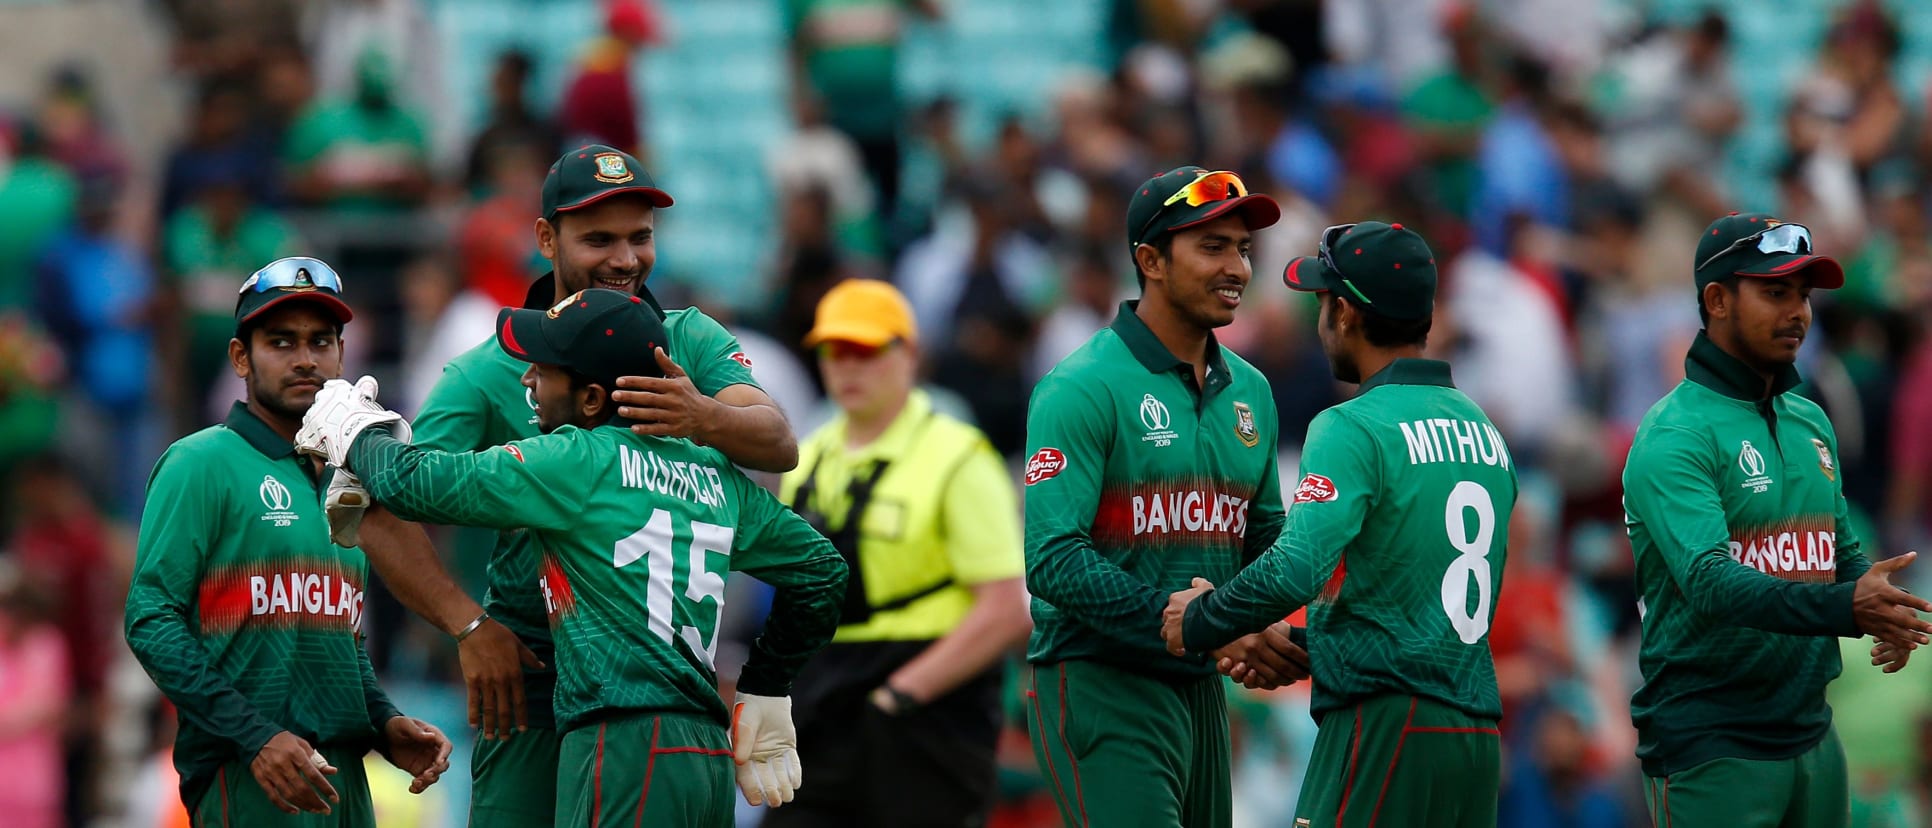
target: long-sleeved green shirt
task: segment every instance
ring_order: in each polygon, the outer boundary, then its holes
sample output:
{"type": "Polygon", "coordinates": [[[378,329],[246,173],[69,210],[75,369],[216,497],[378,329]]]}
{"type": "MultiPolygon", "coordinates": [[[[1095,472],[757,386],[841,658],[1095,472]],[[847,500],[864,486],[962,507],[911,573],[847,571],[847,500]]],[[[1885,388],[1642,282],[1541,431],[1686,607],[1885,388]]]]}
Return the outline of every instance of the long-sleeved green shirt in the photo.
{"type": "Polygon", "coordinates": [[[747,693],[784,697],[803,662],[830,641],[836,629],[848,570],[831,543],[717,452],[680,439],[637,436],[618,422],[595,428],[563,427],[552,433],[477,452],[452,453],[416,448],[377,428],[363,432],[350,450],[348,468],[362,477],[372,497],[405,519],[503,529],[528,528],[540,559],[538,587],[553,629],[558,666],[556,716],[565,732],[607,715],[647,711],[707,714],[724,726],[729,716],[716,688],[714,660],[728,572],[744,571],[776,587],[770,614],[737,683],[747,693]]]}
{"type": "Polygon", "coordinates": [[[1201,653],[1177,658],[1165,652],[1159,618],[1171,592],[1188,588],[1196,576],[1221,584],[1268,548],[1282,529],[1283,510],[1277,467],[1277,417],[1268,383],[1258,370],[1210,339],[1205,387],[1196,387],[1193,367],[1172,355],[1139,319],[1133,302],[1124,303],[1115,321],[1056,366],[1034,389],[1029,409],[1025,485],[1026,584],[1033,598],[1034,629],[1027,658],[1035,664],[1084,658],[1139,672],[1179,676],[1212,676],[1215,667],[1201,653]]]}
{"type": "Polygon", "coordinates": [[[1399,359],[1362,383],[1359,396],[1321,413],[1311,425],[1285,529],[1270,551],[1231,582],[1196,599],[1185,618],[1184,637],[1189,651],[1216,648],[1309,604],[1308,644],[1315,687],[1310,710],[1317,715],[1383,694],[1421,695],[1480,718],[1500,719],[1501,706],[1487,637],[1503,578],[1510,515],[1519,492],[1510,453],[1488,417],[1452,384],[1448,364],[1432,360],[1399,359]]]}
{"type": "Polygon", "coordinates": [[[225,762],[250,761],[269,739],[284,729],[316,745],[373,746],[383,724],[398,713],[378,686],[359,635],[368,563],[360,549],[335,546],[330,538],[317,478],[308,459],[296,456],[292,445],[237,402],[224,423],[182,438],[164,453],[151,474],[125,613],[125,634],[129,647],[162,692],[177,708],[180,721],[173,754],[184,802],[192,809],[225,762]]]}
{"type": "Polygon", "coordinates": [[[1643,685],[1632,698],[1632,715],[1640,737],[1638,754],[1648,775],[1666,775],[1716,758],[1777,759],[1798,755],[1822,740],[1832,720],[1823,689],[1842,669],[1835,636],[1858,637],[1851,606],[1856,579],[1871,567],[1852,529],[1836,463],[1836,434],[1819,406],[1791,390],[1800,382],[1794,368],[1775,378],[1767,397],[1763,378],[1700,333],[1686,360],[1686,380],[1652,408],[1638,429],[1624,473],[1625,505],[1641,597],[1643,685]]]}

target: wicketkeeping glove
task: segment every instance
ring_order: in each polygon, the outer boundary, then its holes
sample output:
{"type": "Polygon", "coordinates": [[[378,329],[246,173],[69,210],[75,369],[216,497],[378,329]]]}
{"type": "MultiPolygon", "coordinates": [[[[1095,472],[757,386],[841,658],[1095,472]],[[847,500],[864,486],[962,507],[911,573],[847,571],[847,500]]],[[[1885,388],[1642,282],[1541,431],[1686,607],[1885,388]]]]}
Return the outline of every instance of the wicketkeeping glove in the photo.
{"type": "Polygon", "coordinates": [[[347,452],[361,431],[375,424],[389,424],[398,438],[408,442],[412,435],[408,425],[399,414],[385,409],[375,401],[377,383],[373,377],[364,376],[353,386],[340,379],[330,379],[318,393],[295,437],[295,447],[299,452],[326,458],[328,464],[339,469],[346,469],[347,452]]]}
{"type": "Polygon", "coordinates": [[[333,470],[325,501],[325,511],[332,541],[339,547],[359,547],[359,526],[363,516],[371,501],[359,478],[345,470],[338,468],[333,470]]]}
{"type": "Polygon", "coordinates": [[[765,697],[739,692],[733,705],[731,741],[738,785],[749,804],[776,807],[793,800],[796,790],[802,785],[802,771],[799,759],[789,697],[765,697]]]}

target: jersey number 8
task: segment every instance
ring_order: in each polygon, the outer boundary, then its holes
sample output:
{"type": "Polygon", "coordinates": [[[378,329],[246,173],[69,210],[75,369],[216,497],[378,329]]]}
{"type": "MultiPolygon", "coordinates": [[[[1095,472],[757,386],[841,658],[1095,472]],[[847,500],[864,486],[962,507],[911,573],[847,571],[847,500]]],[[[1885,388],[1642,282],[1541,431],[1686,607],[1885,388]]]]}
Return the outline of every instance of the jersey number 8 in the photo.
{"type": "Polygon", "coordinates": [[[1441,585],[1442,606],[1452,626],[1464,644],[1476,644],[1488,631],[1491,600],[1491,566],[1487,558],[1495,529],[1495,517],[1492,497],[1480,483],[1466,480],[1457,484],[1448,497],[1445,512],[1446,534],[1459,555],[1448,567],[1441,585]],[[1477,601],[1473,612],[1468,611],[1468,581],[1471,577],[1476,583],[1477,601]],[[1475,511],[1476,526],[1473,540],[1467,531],[1466,512],[1475,511]]]}
{"type": "Polygon", "coordinates": [[[616,544],[612,564],[619,569],[644,559],[648,577],[646,596],[649,630],[668,645],[672,643],[674,625],[677,637],[684,640],[691,652],[699,656],[707,669],[715,670],[716,638],[724,610],[725,575],[708,567],[711,553],[728,558],[735,532],[734,528],[695,521],[690,524],[691,536],[687,547],[688,567],[677,567],[672,513],[656,508],[645,525],[616,544]],[[684,580],[682,594],[691,604],[691,617],[707,629],[674,624],[674,579],[681,575],[684,580]],[[708,600],[713,604],[707,617],[701,605],[708,600]]]}

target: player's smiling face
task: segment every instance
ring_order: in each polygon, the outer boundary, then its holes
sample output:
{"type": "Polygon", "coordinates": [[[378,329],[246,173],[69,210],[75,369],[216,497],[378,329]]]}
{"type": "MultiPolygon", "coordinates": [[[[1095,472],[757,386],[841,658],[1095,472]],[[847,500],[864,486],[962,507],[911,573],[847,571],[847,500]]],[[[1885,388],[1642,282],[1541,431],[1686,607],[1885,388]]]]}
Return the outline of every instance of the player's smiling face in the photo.
{"type": "Polygon", "coordinates": [[[1739,277],[1733,290],[1719,287],[1720,296],[1705,295],[1712,318],[1711,334],[1736,355],[1753,365],[1767,368],[1794,363],[1811,322],[1812,313],[1809,299],[1812,289],[1808,275],[1801,275],[1776,278],[1739,277]]]}
{"type": "Polygon", "coordinates": [[[325,380],[341,377],[342,357],[339,327],[334,318],[317,306],[304,302],[288,302],[264,312],[250,331],[246,346],[239,340],[231,340],[230,359],[236,374],[244,380],[251,400],[272,415],[298,420],[307,412],[325,380]]]}
{"type": "Polygon", "coordinates": [[[618,195],[560,215],[555,226],[540,218],[537,225],[538,245],[543,256],[552,262],[557,278],[559,297],[595,287],[635,294],[647,279],[655,263],[654,223],[656,211],[640,196],[618,195]]]}
{"type": "Polygon", "coordinates": [[[1156,267],[1163,271],[1159,280],[1169,303],[1187,319],[1206,330],[1231,324],[1252,276],[1250,253],[1252,235],[1239,215],[1230,214],[1207,223],[1177,232],[1172,240],[1169,257],[1156,267]]]}

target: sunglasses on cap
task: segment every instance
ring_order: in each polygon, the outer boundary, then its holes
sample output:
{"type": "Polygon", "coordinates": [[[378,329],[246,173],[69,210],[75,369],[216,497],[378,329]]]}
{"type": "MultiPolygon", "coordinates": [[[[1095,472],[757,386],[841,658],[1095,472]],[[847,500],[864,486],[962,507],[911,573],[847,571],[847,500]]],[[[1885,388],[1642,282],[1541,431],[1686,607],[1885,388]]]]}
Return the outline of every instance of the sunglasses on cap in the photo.
{"type": "Polygon", "coordinates": [[[252,274],[239,290],[238,294],[263,293],[273,289],[290,290],[307,290],[321,288],[343,293],[341,277],[328,265],[317,259],[305,257],[289,257],[275,261],[252,274]]]}
{"type": "Polygon", "coordinates": [[[816,348],[817,354],[821,359],[836,360],[854,359],[868,361],[876,358],[900,344],[898,339],[879,345],[869,345],[855,342],[838,340],[829,340],[819,344],[816,348]]]}
{"type": "Polygon", "coordinates": [[[1813,248],[1809,229],[1803,225],[1786,223],[1772,226],[1751,235],[1740,238],[1718,252],[1698,263],[1695,269],[1701,271],[1717,259],[1746,248],[1754,246],[1762,254],[1809,254],[1813,248]]]}
{"type": "Polygon", "coordinates": [[[1318,248],[1318,256],[1320,260],[1343,286],[1358,300],[1365,306],[1372,306],[1373,302],[1346,278],[1332,254],[1332,247],[1357,224],[1349,223],[1328,227],[1323,231],[1318,248]]]}
{"type": "Polygon", "coordinates": [[[1249,193],[1244,183],[1237,174],[1229,171],[1215,171],[1202,174],[1172,194],[1162,203],[1161,208],[1148,218],[1139,229],[1136,238],[1144,238],[1147,231],[1167,209],[1183,201],[1191,208],[1231,198],[1245,197],[1249,193]]]}

